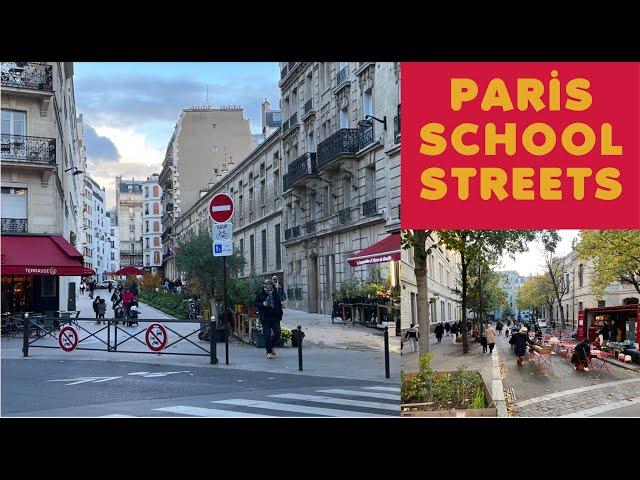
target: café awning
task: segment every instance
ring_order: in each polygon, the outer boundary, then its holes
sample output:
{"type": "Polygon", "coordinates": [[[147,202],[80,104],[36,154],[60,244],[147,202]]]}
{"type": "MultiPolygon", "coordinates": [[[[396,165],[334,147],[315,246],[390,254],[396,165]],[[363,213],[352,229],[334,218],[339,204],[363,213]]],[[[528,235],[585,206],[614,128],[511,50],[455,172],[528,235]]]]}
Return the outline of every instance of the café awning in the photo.
{"type": "Polygon", "coordinates": [[[93,270],[85,268],[83,264],[83,256],[66,240],[62,236],[54,235],[2,235],[1,242],[1,262],[2,274],[26,275],[80,276],[95,274],[93,270]]]}
{"type": "Polygon", "coordinates": [[[112,275],[126,276],[135,275],[144,275],[144,271],[132,266],[127,266],[115,272],[109,273],[112,275]]]}
{"type": "Polygon", "coordinates": [[[393,233],[380,241],[364,249],[356,254],[355,256],[348,259],[348,263],[353,267],[364,265],[384,263],[384,262],[401,260],[401,241],[400,234],[398,231],[397,233],[393,233]]]}

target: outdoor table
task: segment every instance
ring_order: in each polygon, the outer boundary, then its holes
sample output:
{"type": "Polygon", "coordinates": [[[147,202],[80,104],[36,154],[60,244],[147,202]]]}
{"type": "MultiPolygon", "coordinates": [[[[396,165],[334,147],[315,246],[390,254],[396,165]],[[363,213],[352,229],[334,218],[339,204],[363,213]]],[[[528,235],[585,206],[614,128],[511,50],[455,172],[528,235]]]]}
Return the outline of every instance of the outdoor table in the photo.
{"type": "Polygon", "coordinates": [[[550,349],[551,348],[536,346],[532,346],[531,355],[530,360],[541,370],[552,370],[552,357],[557,354],[550,349]]]}
{"type": "Polygon", "coordinates": [[[251,344],[253,343],[252,334],[252,330],[256,322],[257,318],[255,315],[251,315],[244,313],[236,313],[234,320],[234,332],[237,338],[242,342],[251,344]]]}
{"type": "Polygon", "coordinates": [[[594,370],[607,370],[608,373],[611,373],[608,367],[606,359],[612,355],[610,353],[598,350],[591,350],[591,365],[594,370]],[[595,359],[598,362],[594,362],[595,359]]]}

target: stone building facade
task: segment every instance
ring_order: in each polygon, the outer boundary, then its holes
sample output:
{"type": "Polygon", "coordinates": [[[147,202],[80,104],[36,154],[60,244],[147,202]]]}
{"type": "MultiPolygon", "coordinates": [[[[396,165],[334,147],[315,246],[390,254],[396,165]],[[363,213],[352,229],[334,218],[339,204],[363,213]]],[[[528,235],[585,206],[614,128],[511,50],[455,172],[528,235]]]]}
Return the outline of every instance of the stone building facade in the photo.
{"type": "MultiPolygon", "coordinates": [[[[458,286],[460,281],[460,262],[459,255],[454,252],[450,252],[443,247],[437,245],[427,259],[427,277],[428,299],[433,299],[430,305],[430,323],[447,322],[462,320],[461,307],[461,297],[451,290],[458,286]]],[[[417,307],[417,284],[414,269],[413,249],[402,250],[401,277],[401,316],[402,328],[407,328],[411,324],[418,324],[417,307]]],[[[433,232],[428,247],[437,243],[437,232],[433,232]]]]}
{"type": "Polygon", "coordinates": [[[291,286],[295,286],[294,294],[288,301],[289,308],[328,314],[332,311],[333,295],[343,282],[355,279],[374,280],[397,279],[397,262],[351,267],[346,259],[399,230],[400,196],[399,63],[387,62],[281,62],[281,145],[286,172],[283,178],[283,208],[285,257],[283,270],[291,286]]]}
{"type": "Polygon", "coordinates": [[[108,213],[110,221],[110,255],[109,272],[115,272],[120,270],[120,250],[119,229],[117,211],[117,207],[113,207],[108,213]]]}
{"type": "Polygon", "coordinates": [[[204,229],[210,233],[212,221],[209,214],[209,202],[216,193],[226,193],[231,195],[234,201],[234,215],[232,219],[234,251],[241,252],[246,260],[244,271],[240,277],[247,277],[252,274],[269,277],[277,274],[287,289],[287,279],[283,277],[284,253],[283,238],[282,199],[281,185],[283,164],[280,150],[279,131],[276,131],[231,170],[227,172],[209,189],[203,192],[201,198],[188,210],[175,220],[174,226],[177,243],[183,242],[204,229]]]}
{"type": "Polygon", "coordinates": [[[145,271],[156,273],[162,266],[162,246],[161,241],[162,229],[161,225],[162,215],[162,207],[161,203],[162,191],[159,185],[157,174],[152,174],[143,184],[143,212],[142,216],[143,228],[143,266],[145,271]]]}
{"type": "Polygon", "coordinates": [[[118,224],[119,224],[120,264],[121,267],[132,266],[139,268],[143,267],[142,215],[143,193],[143,181],[129,180],[122,180],[120,176],[116,176],[116,200],[118,224]]]}
{"type": "Polygon", "coordinates": [[[110,236],[111,222],[106,209],[106,199],[105,188],[101,186],[86,172],[84,181],[85,185],[83,198],[84,232],[82,246],[85,264],[89,268],[95,270],[96,274],[94,279],[99,282],[107,279],[107,274],[110,270],[111,242],[110,236]]]}
{"type": "MultiPolygon", "coordinates": [[[[73,77],[74,69],[72,62],[1,62],[1,88],[2,235],[28,234],[61,236],[77,249],[81,249],[79,236],[82,226],[82,197],[84,186],[82,175],[81,143],[78,134],[73,77]]],[[[66,309],[71,295],[70,288],[75,291],[74,298],[79,292],[79,276],[55,276],[54,285],[47,283],[47,290],[55,292],[59,308],[66,309]]],[[[49,277],[33,275],[34,288],[40,288],[38,282],[50,282],[49,277]]]]}
{"type": "Polygon", "coordinates": [[[170,278],[176,278],[175,260],[174,223],[182,214],[190,209],[200,198],[201,188],[207,189],[222,177],[222,172],[231,170],[234,164],[247,157],[254,145],[248,121],[243,116],[243,110],[239,107],[229,107],[220,109],[202,108],[184,109],[176,125],[173,135],[169,142],[159,179],[159,183],[162,190],[162,228],[163,274],[170,278]]]}

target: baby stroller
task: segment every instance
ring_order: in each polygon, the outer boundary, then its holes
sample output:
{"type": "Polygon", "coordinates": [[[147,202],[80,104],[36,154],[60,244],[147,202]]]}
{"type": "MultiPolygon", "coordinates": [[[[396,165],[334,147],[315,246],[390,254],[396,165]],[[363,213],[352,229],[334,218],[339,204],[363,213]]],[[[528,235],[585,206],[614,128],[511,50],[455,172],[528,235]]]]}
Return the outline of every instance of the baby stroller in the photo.
{"type": "Polygon", "coordinates": [[[138,319],[139,315],[138,302],[134,302],[129,309],[129,314],[127,320],[126,319],[127,326],[132,327],[135,322],[136,327],[137,325],[138,327],[138,319]]]}
{"type": "Polygon", "coordinates": [[[115,324],[117,325],[118,323],[117,319],[120,319],[124,321],[125,314],[124,309],[121,302],[120,302],[113,306],[114,313],[114,317],[116,320],[115,324]]]}

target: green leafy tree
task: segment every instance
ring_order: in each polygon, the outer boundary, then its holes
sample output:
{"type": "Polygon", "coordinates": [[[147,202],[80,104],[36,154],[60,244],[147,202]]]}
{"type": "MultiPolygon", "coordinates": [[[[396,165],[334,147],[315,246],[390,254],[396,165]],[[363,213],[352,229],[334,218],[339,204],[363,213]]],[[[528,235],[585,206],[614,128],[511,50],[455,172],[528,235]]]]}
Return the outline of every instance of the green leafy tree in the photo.
{"type": "Polygon", "coordinates": [[[631,284],[640,295],[640,230],[584,230],[580,232],[579,240],[574,247],[582,259],[592,262],[594,275],[591,285],[593,293],[599,298],[603,298],[605,290],[610,283],[618,281],[631,284]]]}
{"type": "MultiPolygon", "coordinates": [[[[176,268],[186,276],[190,284],[194,279],[210,302],[212,314],[217,316],[216,299],[221,297],[223,293],[223,257],[214,257],[212,250],[212,240],[208,229],[204,229],[194,236],[189,237],[180,244],[180,249],[176,256],[176,268]]],[[[241,273],[245,263],[243,256],[238,251],[234,251],[233,255],[227,257],[227,278],[235,278],[241,273]]]]}
{"type": "MultiPolygon", "coordinates": [[[[544,255],[547,281],[553,293],[553,297],[559,306],[559,311],[562,327],[565,328],[565,314],[564,309],[562,306],[562,300],[569,291],[569,283],[565,281],[565,275],[569,270],[569,264],[564,258],[556,257],[554,253],[555,248],[551,250],[547,248],[544,255]]],[[[550,312],[552,315],[552,306],[550,312]]]]}
{"type": "Polygon", "coordinates": [[[425,354],[429,352],[430,323],[429,314],[428,284],[427,277],[427,258],[435,244],[436,244],[431,237],[432,230],[404,230],[402,236],[402,249],[412,250],[414,265],[414,271],[416,279],[417,293],[417,311],[419,331],[422,333],[419,337],[418,347],[419,355],[425,354]]]}
{"type": "Polygon", "coordinates": [[[491,266],[483,260],[476,259],[471,264],[469,270],[471,272],[469,276],[468,303],[468,308],[477,312],[476,318],[480,321],[480,328],[482,331],[482,326],[485,315],[489,311],[497,309],[507,305],[507,294],[502,288],[502,275],[491,270],[491,266]]]}
{"type": "MultiPolygon", "coordinates": [[[[474,260],[484,258],[500,258],[504,253],[512,254],[528,251],[528,242],[540,238],[545,246],[555,248],[560,236],[554,231],[496,230],[438,230],[439,243],[443,245],[448,249],[459,253],[461,265],[461,278],[462,316],[463,326],[466,326],[467,318],[470,265],[474,260]]],[[[462,331],[463,339],[463,354],[469,353],[469,345],[467,333],[467,329],[463,327],[462,331]]]]}
{"type": "Polygon", "coordinates": [[[520,287],[516,301],[518,309],[522,310],[531,309],[534,313],[539,314],[542,307],[548,308],[551,313],[555,297],[555,292],[547,274],[532,276],[520,287]]]}

